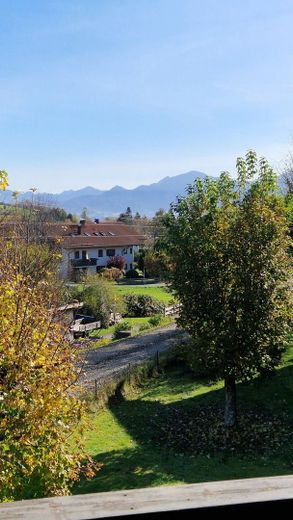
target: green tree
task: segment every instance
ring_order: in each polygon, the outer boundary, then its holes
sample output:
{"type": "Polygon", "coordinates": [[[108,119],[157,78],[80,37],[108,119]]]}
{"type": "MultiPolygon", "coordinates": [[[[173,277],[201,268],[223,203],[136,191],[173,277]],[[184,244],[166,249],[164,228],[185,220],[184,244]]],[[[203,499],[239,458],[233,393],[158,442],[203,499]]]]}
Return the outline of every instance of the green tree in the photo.
{"type": "Polygon", "coordinates": [[[102,276],[96,275],[88,275],[85,279],[84,287],[79,296],[84,303],[84,311],[94,316],[96,319],[101,321],[102,327],[108,327],[110,320],[111,312],[116,313],[122,313],[124,309],[122,298],[116,293],[113,283],[110,282],[102,276]]]}
{"type": "Polygon", "coordinates": [[[288,242],[288,231],[282,199],[276,194],[276,176],[264,158],[258,161],[254,151],[249,151],[245,159],[239,158],[237,162],[238,179],[234,181],[227,172],[222,173],[219,180],[197,180],[194,185],[188,187],[186,196],[177,200],[171,209],[167,225],[169,254],[174,265],[171,271],[171,285],[181,304],[179,322],[190,334],[192,339],[188,355],[190,364],[195,367],[201,366],[210,371],[218,378],[223,378],[225,383],[225,425],[230,428],[236,424],[236,382],[250,379],[263,371],[272,370],[279,362],[286,343],[289,315],[289,302],[288,277],[289,259],[287,254],[288,242]]]}
{"type": "Polygon", "coordinates": [[[145,273],[147,277],[166,278],[169,267],[169,258],[167,254],[163,251],[159,251],[149,250],[144,257],[144,265],[145,273]]]}
{"type": "Polygon", "coordinates": [[[41,280],[50,276],[51,283],[57,283],[57,273],[60,265],[61,255],[60,241],[49,236],[50,234],[50,223],[47,216],[51,213],[51,208],[46,208],[30,202],[26,202],[20,209],[17,220],[16,218],[13,223],[3,221],[4,236],[9,240],[6,244],[6,254],[12,264],[17,266],[19,272],[25,276],[35,280],[41,280]]]}
{"type": "Polygon", "coordinates": [[[88,220],[89,220],[88,209],[85,207],[84,207],[81,213],[81,219],[88,220]]]}
{"type": "Polygon", "coordinates": [[[289,154],[285,163],[285,165],[281,176],[281,180],[283,187],[285,202],[287,216],[288,222],[291,227],[291,231],[292,233],[293,219],[293,155],[289,154]]]}
{"type": "Polygon", "coordinates": [[[284,185],[286,193],[292,196],[293,194],[293,155],[291,154],[290,153],[285,162],[285,164],[281,177],[281,179],[284,185]]]}
{"type": "Polygon", "coordinates": [[[126,211],[122,213],[121,212],[119,216],[117,219],[118,222],[123,222],[124,224],[131,225],[133,222],[133,218],[132,211],[130,207],[127,207],[126,211]]]}

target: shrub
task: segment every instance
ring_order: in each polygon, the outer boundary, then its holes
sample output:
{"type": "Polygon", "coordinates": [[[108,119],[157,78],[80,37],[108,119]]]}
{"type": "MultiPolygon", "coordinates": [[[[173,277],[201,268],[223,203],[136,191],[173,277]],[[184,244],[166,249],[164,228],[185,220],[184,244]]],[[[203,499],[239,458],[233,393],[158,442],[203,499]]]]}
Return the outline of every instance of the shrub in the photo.
{"type": "Polygon", "coordinates": [[[107,267],[110,268],[115,268],[120,270],[121,271],[122,271],[125,265],[125,259],[121,256],[113,256],[115,257],[111,257],[107,262],[107,267]]]}
{"type": "Polygon", "coordinates": [[[139,327],[139,331],[142,331],[149,330],[151,327],[149,323],[142,323],[139,327]]]}
{"type": "Polygon", "coordinates": [[[111,339],[107,338],[101,338],[94,342],[92,346],[95,348],[103,347],[104,346],[108,345],[111,341],[111,339]]]}
{"type": "Polygon", "coordinates": [[[170,260],[164,251],[150,251],[146,253],[144,259],[144,263],[146,275],[149,277],[161,278],[165,278],[167,273],[170,269],[170,260]]]}
{"type": "Polygon", "coordinates": [[[148,321],[151,326],[158,326],[162,321],[162,315],[160,314],[156,314],[158,315],[155,315],[151,317],[150,317],[148,321]]]}
{"type": "Polygon", "coordinates": [[[138,278],[143,276],[143,273],[138,269],[131,269],[127,271],[125,275],[127,279],[128,278],[138,278]]]}
{"type": "Polygon", "coordinates": [[[129,321],[125,320],[123,320],[115,326],[113,336],[115,339],[119,338],[119,335],[120,331],[131,330],[131,324],[129,321]]]}
{"type": "Polygon", "coordinates": [[[148,295],[133,294],[129,294],[124,296],[124,300],[126,304],[127,310],[127,315],[131,317],[139,317],[152,316],[155,314],[162,314],[164,311],[164,305],[160,302],[154,298],[148,295]]]}
{"type": "Polygon", "coordinates": [[[71,345],[64,337],[66,325],[62,323],[58,312],[59,296],[55,289],[53,276],[47,280],[35,281],[29,276],[19,273],[18,267],[11,265],[9,256],[5,252],[6,244],[1,244],[2,248],[0,276],[0,409],[0,501],[66,494],[72,481],[78,478],[84,453],[80,451],[80,437],[86,416],[84,407],[73,388],[79,375],[76,357],[71,345]]]}
{"type": "Polygon", "coordinates": [[[115,267],[108,267],[100,270],[99,274],[104,278],[115,281],[122,277],[123,275],[122,271],[119,268],[115,267]]]}
{"type": "Polygon", "coordinates": [[[98,320],[100,320],[103,328],[107,328],[109,325],[111,313],[112,312],[118,313],[123,312],[124,307],[122,299],[119,295],[117,295],[112,284],[107,280],[98,275],[93,275],[87,277],[85,286],[80,296],[81,300],[84,302],[84,306],[83,310],[85,314],[89,314],[93,316],[98,320]]]}

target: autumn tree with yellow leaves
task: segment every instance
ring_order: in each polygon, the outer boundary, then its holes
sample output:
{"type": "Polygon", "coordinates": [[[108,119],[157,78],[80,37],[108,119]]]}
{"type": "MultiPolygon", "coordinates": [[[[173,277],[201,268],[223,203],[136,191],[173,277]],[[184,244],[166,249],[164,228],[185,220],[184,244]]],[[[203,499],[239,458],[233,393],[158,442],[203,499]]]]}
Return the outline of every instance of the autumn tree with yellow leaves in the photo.
{"type": "MultiPolygon", "coordinates": [[[[57,316],[59,298],[54,279],[54,272],[47,269],[46,276],[40,277],[19,269],[17,263],[11,262],[11,251],[15,246],[12,241],[5,240],[1,244],[0,287],[0,500],[4,501],[16,499],[66,494],[72,481],[77,479],[83,467],[82,462],[84,455],[80,441],[84,422],[85,412],[83,402],[77,397],[76,384],[78,374],[74,349],[65,337],[65,330],[57,316]]],[[[7,176],[1,172],[0,184],[4,189],[7,185],[7,176]]]]}

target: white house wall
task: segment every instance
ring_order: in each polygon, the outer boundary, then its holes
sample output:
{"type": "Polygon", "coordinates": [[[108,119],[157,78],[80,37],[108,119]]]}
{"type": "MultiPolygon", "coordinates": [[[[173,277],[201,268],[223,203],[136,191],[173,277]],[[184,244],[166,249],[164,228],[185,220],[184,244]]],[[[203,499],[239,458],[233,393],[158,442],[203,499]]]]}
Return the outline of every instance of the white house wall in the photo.
{"type": "Polygon", "coordinates": [[[134,254],[139,248],[139,246],[121,247],[112,247],[103,248],[105,247],[85,248],[87,247],[80,248],[70,249],[72,250],[64,249],[62,251],[62,259],[60,269],[60,276],[63,278],[67,278],[70,276],[71,266],[71,260],[76,260],[75,256],[75,252],[79,250],[79,260],[82,260],[82,251],[87,251],[87,259],[97,259],[97,263],[96,266],[86,266],[88,273],[96,273],[96,267],[106,267],[108,260],[113,257],[106,256],[106,249],[115,249],[115,256],[119,256],[123,257],[127,266],[128,271],[131,263],[133,268],[134,258],[134,254]],[[103,257],[99,257],[98,254],[99,250],[103,250],[103,257]],[[123,251],[127,249],[127,254],[123,251]],[[132,253],[130,253],[130,248],[132,249],[132,253]]]}

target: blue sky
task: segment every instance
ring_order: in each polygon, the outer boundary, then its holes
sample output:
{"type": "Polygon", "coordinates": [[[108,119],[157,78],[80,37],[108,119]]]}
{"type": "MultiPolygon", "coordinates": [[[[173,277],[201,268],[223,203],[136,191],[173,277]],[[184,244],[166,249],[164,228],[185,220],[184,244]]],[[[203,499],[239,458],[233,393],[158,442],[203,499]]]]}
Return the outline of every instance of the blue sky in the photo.
{"type": "Polygon", "coordinates": [[[105,190],[117,184],[128,187],[154,182],[167,175],[174,175],[195,169],[214,175],[225,169],[233,170],[236,157],[251,148],[264,155],[278,168],[292,148],[293,128],[293,0],[126,0],[125,0],[0,0],[0,167],[9,170],[11,188],[24,190],[36,185],[40,191],[57,192],[91,185],[105,190]]]}

